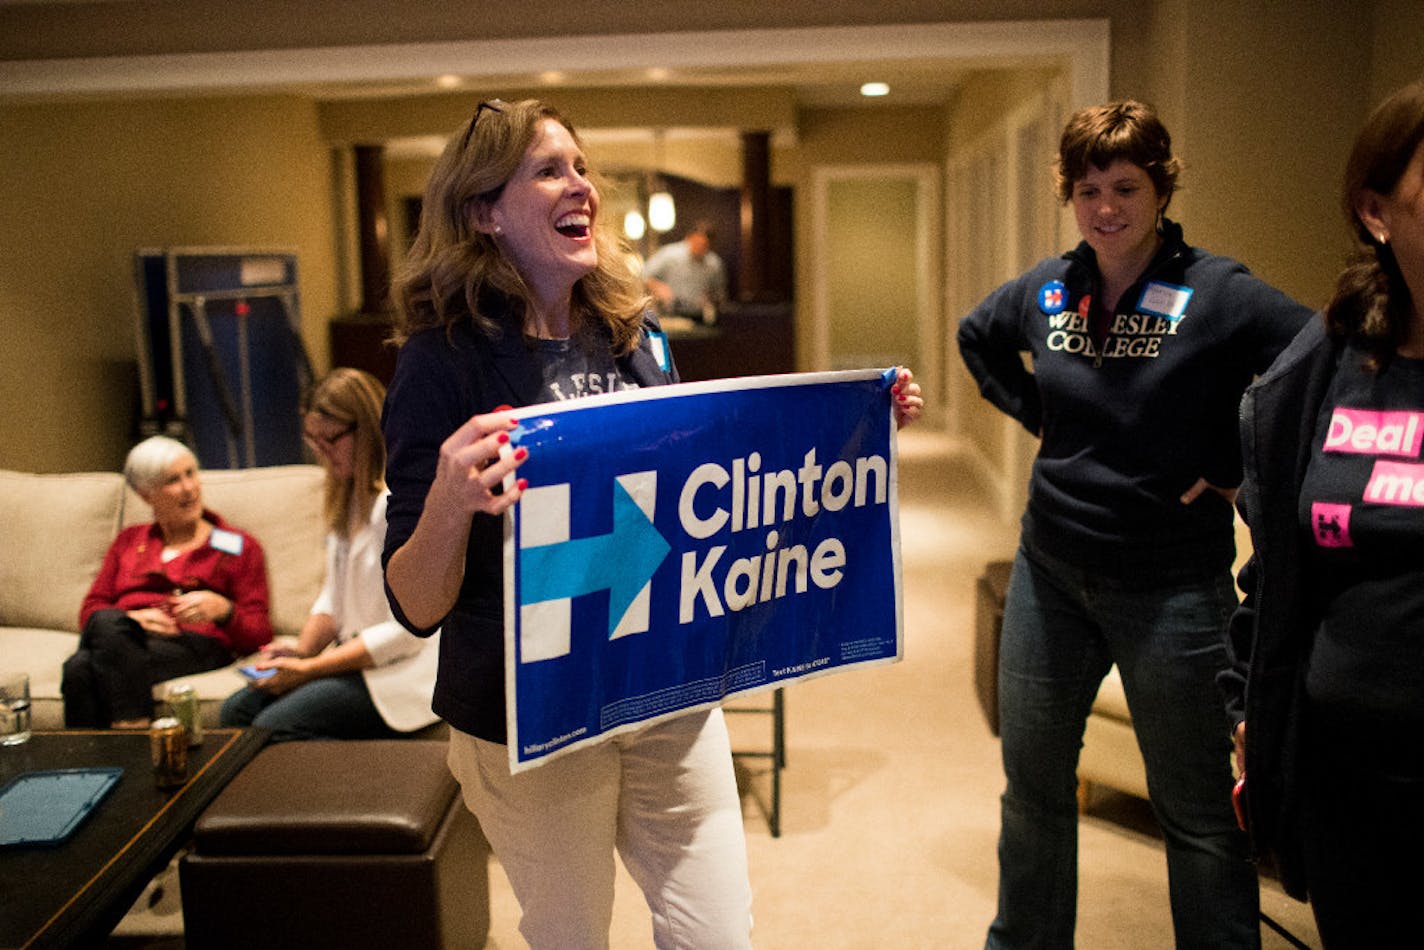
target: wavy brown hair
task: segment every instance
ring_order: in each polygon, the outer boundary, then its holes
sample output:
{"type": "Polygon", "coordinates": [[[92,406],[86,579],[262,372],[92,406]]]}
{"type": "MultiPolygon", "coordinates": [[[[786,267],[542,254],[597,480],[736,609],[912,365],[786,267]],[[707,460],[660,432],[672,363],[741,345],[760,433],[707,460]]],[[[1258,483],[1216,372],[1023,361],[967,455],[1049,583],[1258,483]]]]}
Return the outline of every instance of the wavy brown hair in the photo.
{"type": "Polygon", "coordinates": [[[1360,218],[1359,209],[1369,192],[1386,197],[1394,192],[1424,138],[1424,79],[1402,88],[1374,109],[1357,137],[1345,169],[1341,204],[1358,247],[1338,279],[1335,293],[1323,313],[1327,329],[1335,337],[1353,337],[1371,353],[1371,368],[1379,369],[1406,337],[1412,304],[1410,292],[1391,247],[1371,233],[1360,218]]]}
{"type": "MultiPolygon", "coordinates": [[[[479,207],[497,200],[547,118],[560,122],[579,143],[574,127],[554,108],[536,99],[509,103],[494,100],[481,103],[463,132],[452,137],[436,163],[425,190],[416,238],[391,284],[397,310],[393,340],[398,344],[414,333],[433,326],[453,327],[459,320],[470,319],[485,333],[496,334],[500,320],[514,320],[521,330],[531,296],[525,281],[490,236],[473,227],[479,207]]],[[[597,268],[577,281],[573,289],[572,312],[575,327],[604,324],[611,333],[616,354],[636,348],[649,299],[627,261],[627,250],[612,232],[594,220],[597,268]]]]}
{"type": "MultiPolygon", "coordinates": [[[[344,428],[351,427],[354,446],[352,479],[348,480],[332,478],[329,467],[325,485],[323,512],[328,529],[342,538],[349,538],[353,521],[363,522],[369,518],[375,500],[385,488],[384,473],[386,454],[380,423],[385,391],[383,384],[371,374],[355,368],[336,368],[322,379],[309,393],[305,414],[314,414],[344,428]]],[[[327,465],[324,455],[321,464],[327,465]]]]}
{"type": "Polygon", "coordinates": [[[1135,100],[1120,100],[1114,102],[1082,108],[1071,114],[1061,135],[1058,159],[1055,170],[1055,184],[1059,199],[1066,204],[1071,198],[1074,184],[1087,174],[1089,166],[1104,169],[1120,158],[1143,168],[1149,176],[1159,196],[1166,196],[1163,212],[1174,193],[1183,165],[1173,154],[1170,135],[1152,106],[1135,100]]]}

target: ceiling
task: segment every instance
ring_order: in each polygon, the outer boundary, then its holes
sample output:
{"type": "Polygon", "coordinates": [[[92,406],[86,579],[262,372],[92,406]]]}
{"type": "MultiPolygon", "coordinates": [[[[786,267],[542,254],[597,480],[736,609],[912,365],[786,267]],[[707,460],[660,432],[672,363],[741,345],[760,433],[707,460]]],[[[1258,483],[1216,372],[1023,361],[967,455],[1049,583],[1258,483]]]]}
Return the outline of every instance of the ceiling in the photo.
{"type": "Polygon", "coordinates": [[[928,24],[526,38],[299,48],[295,47],[140,55],[0,60],[0,97],[11,99],[294,92],[325,100],[419,95],[450,88],[673,87],[771,87],[791,90],[798,105],[813,107],[886,104],[917,105],[945,103],[971,69],[1024,65],[1026,54],[1044,57],[1029,38],[1040,24],[1012,23],[928,24]],[[890,95],[872,104],[859,95],[860,84],[872,80],[890,84],[890,95]]]}
{"type": "MultiPolygon", "coordinates": [[[[1062,65],[1099,46],[1092,56],[1106,63],[1106,21],[1026,21],[734,30],[399,43],[303,48],[280,48],[0,61],[0,101],[68,100],[89,98],[278,93],[305,95],[319,101],[412,97],[461,91],[571,89],[775,90],[799,108],[876,108],[946,104],[974,70],[1062,65]],[[889,84],[889,95],[867,100],[858,90],[867,80],[889,84]]],[[[584,123],[584,136],[634,134],[640,130],[595,129],[584,123]]],[[[411,139],[408,148],[427,151],[434,142],[411,139]]],[[[734,131],[701,127],[699,134],[734,131]]],[[[775,133],[794,135],[794,129],[777,129],[775,133]]]]}
{"type": "Polygon", "coordinates": [[[938,105],[948,102],[970,68],[962,62],[930,59],[912,61],[867,59],[854,61],[785,63],[753,66],[695,66],[568,70],[491,74],[441,74],[390,80],[362,80],[331,82],[296,82],[286,88],[323,100],[410,96],[463,88],[558,88],[581,87],[614,88],[658,86],[692,88],[776,87],[790,89],[798,106],[839,108],[882,105],[938,105]],[[874,81],[889,84],[890,94],[881,98],[868,98],[860,93],[861,84],[874,81]]]}
{"type": "MultiPolygon", "coordinates": [[[[950,102],[970,68],[963,63],[936,61],[863,60],[852,62],[813,62],[744,67],[721,66],[600,70],[547,70],[535,73],[461,75],[453,73],[396,80],[299,83],[288,88],[319,100],[344,100],[368,98],[394,98],[464,90],[548,89],[552,98],[560,88],[628,89],[658,87],[686,90],[775,88],[789,90],[797,108],[877,108],[903,106],[939,106],[950,102]],[[859,88],[868,81],[888,84],[889,94],[879,97],[865,97],[859,88]]],[[[389,140],[386,144],[391,156],[434,156],[443,146],[443,138],[424,137],[389,140]]],[[[583,126],[580,133],[587,141],[652,140],[653,129],[596,128],[583,126]]],[[[656,130],[669,139],[736,136],[736,129],[683,128],[671,127],[656,130]]],[[[776,130],[775,141],[784,142],[795,136],[790,130],[776,130]]]]}

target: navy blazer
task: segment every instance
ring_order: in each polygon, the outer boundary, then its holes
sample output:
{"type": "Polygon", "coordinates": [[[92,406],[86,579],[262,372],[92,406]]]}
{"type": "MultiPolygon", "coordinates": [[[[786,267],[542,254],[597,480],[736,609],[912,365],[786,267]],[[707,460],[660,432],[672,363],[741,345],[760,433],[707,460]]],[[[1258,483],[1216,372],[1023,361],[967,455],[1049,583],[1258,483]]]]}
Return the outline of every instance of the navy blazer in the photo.
{"type": "Polygon", "coordinates": [[[1321,317],[1309,322],[1267,372],[1246,391],[1241,408],[1241,441],[1246,476],[1238,496],[1238,506],[1250,529],[1254,551],[1237,580],[1245,596],[1231,620],[1229,631],[1234,664],[1218,677],[1233,725],[1247,720],[1248,823],[1256,855],[1272,857],[1285,891],[1303,901],[1307,891],[1302,853],[1297,748],[1304,691],[1304,663],[1319,619],[1309,595],[1313,582],[1308,547],[1298,521],[1298,498],[1310,457],[1315,424],[1341,356],[1343,343],[1327,335],[1321,317]]]}
{"type": "MultiPolygon", "coordinates": [[[[412,335],[401,348],[382,417],[387,448],[388,522],[383,563],[412,535],[436,470],[440,444],[469,418],[504,405],[519,407],[535,403],[542,387],[542,372],[521,332],[507,328],[490,337],[466,320],[452,328],[436,327],[412,335]]],[[[488,741],[505,743],[503,619],[503,518],[477,513],[472,520],[463,581],[454,606],[441,623],[440,658],[432,709],[455,728],[488,741]]],[[[661,330],[653,314],[647,314],[638,348],[616,359],[619,370],[642,388],[679,381],[669,353],[669,370],[663,370],[653,352],[649,333],[661,330]]],[[[394,616],[415,633],[428,636],[434,629],[413,626],[386,586],[394,616]]]]}

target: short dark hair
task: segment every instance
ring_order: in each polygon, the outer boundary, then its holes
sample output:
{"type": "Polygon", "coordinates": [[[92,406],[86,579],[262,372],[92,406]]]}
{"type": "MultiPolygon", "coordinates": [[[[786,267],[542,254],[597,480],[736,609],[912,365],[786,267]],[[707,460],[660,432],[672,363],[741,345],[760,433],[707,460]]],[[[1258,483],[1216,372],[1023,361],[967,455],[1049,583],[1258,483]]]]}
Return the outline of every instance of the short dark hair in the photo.
{"type": "Polygon", "coordinates": [[[715,237],[715,231],[711,222],[704,219],[696,221],[689,227],[684,236],[684,239],[695,234],[701,234],[707,238],[709,242],[713,241],[715,237]]]}
{"type": "Polygon", "coordinates": [[[1075,183],[1087,174],[1089,165],[1103,170],[1120,158],[1143,168],[1149,176],[1159,196],[1164,196],[1169,204],[1182,168],[1181,162],[1172,154],[1170,135],[1151,105],[1134,100],[1121,100],[1077,110],[1069,117],[1061,136],[1055,176],[1058,197],[1064,204],[1070,200],[1075,183]]]}

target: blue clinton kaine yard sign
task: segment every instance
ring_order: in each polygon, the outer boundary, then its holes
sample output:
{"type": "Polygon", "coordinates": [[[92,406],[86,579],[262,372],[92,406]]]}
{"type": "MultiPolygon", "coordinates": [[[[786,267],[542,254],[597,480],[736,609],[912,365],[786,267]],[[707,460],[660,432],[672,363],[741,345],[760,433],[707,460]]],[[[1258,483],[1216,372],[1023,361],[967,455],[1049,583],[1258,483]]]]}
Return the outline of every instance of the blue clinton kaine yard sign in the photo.
{"type": "Polygon", "coordinates": [[[890,392],[894,371],[863,371],[746,378],[636,390],[523,409],[513,441],[531,452],[520,473],[530,484],[507,523],[505,553],[507,708],[511,768],[518,772],[554,755],[686,710],[711,706],[726,698],[844,669],[899,660],[902,640],[895,430],[890,392]]]}

